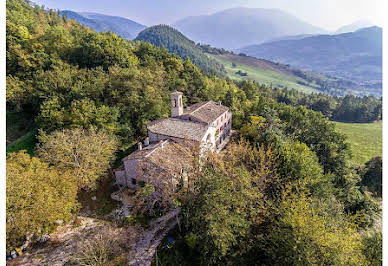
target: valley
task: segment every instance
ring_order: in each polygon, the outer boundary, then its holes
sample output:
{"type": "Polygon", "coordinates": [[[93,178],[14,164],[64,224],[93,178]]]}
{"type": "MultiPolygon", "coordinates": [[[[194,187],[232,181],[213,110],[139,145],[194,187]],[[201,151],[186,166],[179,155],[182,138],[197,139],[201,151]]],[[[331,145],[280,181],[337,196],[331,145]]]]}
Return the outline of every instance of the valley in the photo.
{"type": "Polygon", "coordinates": [[[346,80],[348,84],[341,84],[342,87],[353,87],[355,91],[359,91],[367,95],[371,94],[377,96],[381,96],[382,80],[382,28],[375,26],[358,30],[354,32],[330,35],[317,35],[300,39],[288,40],[281,40],[248,46],[235,50],[239,53],[244,53],[251,56],[291,65],[292,67],[316,72],[346,80]]]}

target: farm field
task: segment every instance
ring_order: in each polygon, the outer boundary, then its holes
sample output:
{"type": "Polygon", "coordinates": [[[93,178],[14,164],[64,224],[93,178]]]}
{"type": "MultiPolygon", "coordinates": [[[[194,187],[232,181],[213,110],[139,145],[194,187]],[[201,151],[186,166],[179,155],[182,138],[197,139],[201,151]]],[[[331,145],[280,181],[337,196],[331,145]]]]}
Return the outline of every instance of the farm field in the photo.
{"type": "Polygon", "coordinates": [[[228,75],[231,79],[238,80],[253,80],[263,84],[271,85],[274,87],[284,88],[286,87],[290,89],[293,88],[299,91],[307,93],[319,93],[319,91],[312,87],[307,86],[297,83],[300,82],[306,83],[306,81],[298,77],[292,75],[285,70],[281,68],[277,69],[275,64],[271,64],[259,59],[249,57],[245,57],[233,55],[221,55],[217,56],[213,55],[209,55],[217,60],[224,65],[226,71],[228,75]],[[239,70],[245,73],[248,73],[246,77],[236,74],[239,70]],[[234,62],[235,66],[232,65],[234,62]]]}
{"type": "Polygon", "coordinates": [[[382,155],[382,122],[368,123],[349,123],[335,122],[337,130],[338,130],[348,136],[348,139],[351,145],[351,148],[353,155],[352,161],[356,163],[363,164],[373,157],[380,155],[382,155]]]}

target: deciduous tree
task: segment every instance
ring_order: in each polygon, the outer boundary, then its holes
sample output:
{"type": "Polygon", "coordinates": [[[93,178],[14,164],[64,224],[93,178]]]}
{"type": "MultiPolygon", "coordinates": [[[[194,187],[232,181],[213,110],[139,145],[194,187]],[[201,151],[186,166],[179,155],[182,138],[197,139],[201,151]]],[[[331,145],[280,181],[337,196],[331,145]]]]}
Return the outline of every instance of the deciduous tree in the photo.
{"type": "Polygon", "coordinates": [[[94,188],[96,184],[96,180],[106,173],[110,167],[110,163],[113,161],[116,149],[118,144],[115,138],[102,131],[97,131],[92,128],[88,130],[78,128],[73,129],[57,130],[50,134],[42,132],[39,138],[40,143],[37,148],[37,154],[42,160],[55,166],[62,171],[71,171],[75,178],[79,188],[87,189],[94,188]]]}
{"type": "Polygon", "coordinates": [[[25,241],[25,237],[32,234],[37,236],[51,231],[56,226],[56,222],[69,220],[77,206],[76,202],[77,188],[73,174],[67,171],[59,170],[35,157],[31,157],[22,150],[18,153],[12,153],[7,156],[7,165],[6,163],[7,177],[6,212],[7,213],[6,226],[7,250],[18,247],[25,241]]]}

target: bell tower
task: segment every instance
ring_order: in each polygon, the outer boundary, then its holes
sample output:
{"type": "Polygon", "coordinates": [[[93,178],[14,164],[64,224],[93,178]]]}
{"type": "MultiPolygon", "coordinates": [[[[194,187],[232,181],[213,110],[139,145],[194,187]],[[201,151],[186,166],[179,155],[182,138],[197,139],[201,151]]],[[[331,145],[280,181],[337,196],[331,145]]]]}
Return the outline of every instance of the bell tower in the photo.
{"type": "Polygon", "coordinates": [[[178,116],[183,115],[183,104],[182,99],[183,93],[178,91],[174,91],[176,92],[171,93],[171,117],[175,117],[178,116]]]}

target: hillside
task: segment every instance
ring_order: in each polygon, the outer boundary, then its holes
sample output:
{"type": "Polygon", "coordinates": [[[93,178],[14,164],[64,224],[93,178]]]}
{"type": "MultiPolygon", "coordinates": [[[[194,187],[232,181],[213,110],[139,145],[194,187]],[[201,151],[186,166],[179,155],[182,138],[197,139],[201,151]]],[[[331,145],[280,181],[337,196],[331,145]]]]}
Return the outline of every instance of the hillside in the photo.
{"type": "Polygon", "coordinates": [[[147,27],[134,21],[122,17],[105,15],[103,14],[84,12],[78,13],[73,11],[67,10],[63,10],[65,11],[60,11],[60,15],[66,15],[67,18],[76,20],[77,22],[95,30],[98,32],[103,32],[110,31],[120,36],[125,39],[132,39],[136,37],[139,32],[147,27]]]}
{"type": "Polygon", "coordinates": [[[292,71],[283,66],[266,60],[262,60],[251,57],[240,56],[232,54],[225,54],[223,55],[212,56],[218,61],[223,64],[230,78],[236,80],[252,80],[261,84],[272,85],[273,87],[286,88],[293,88],[303,92],[311,93],[312,92],[320,92],[305,80],[296,76],[292,71]],[[246,76],[236,73],[240,71],[247,74],[246,76]]]}
{"type": "Polygon", "coordinates": [[[362,164],[366,162],[375,156],[382,155],[382,122],[368,123],[348,123],[334,122],[338,131],[346,135],[351,146],[351,150],[353,154],[352,161],[356,163],[362,164]]]}
{"type": "Polygon", "coordinates": [[[237,50],[252,56],[286,64],[290,64],[293,67],[319,72],[358,82],[360,86],[372,94],[381,95],[382,69],[382,29],[378,27],[372,27],[359,30],[355,32],[336,35],[322,35],[314,36],[298,40],[285,40],[256,45],[248,46],[237,50]]]}
{"type": "MultiPolygon", "coordinates": [[[[19,145],[6,155],[6,257],[9,265],[149,265],[154,256],[158,265],[191,265],[197,261],[202,265],[253,265],[258,262],[268,265],[381,265],[382,252],[378,241],[369,240],[369,234],[380,211],[378,206],[359,182],[360,174],[349,166],[349,147],[327,117],[337,103],[352,114],[380,117],[381,106],[377,99],[367,99],[350,96],[342,98],[275,89],[248,81],[235,83],[229,79],[204,74],[195,64],[150,43],[128,41],[110,32],[98,32],[59,16],[57,10],[48,10],[24,0],[7,0],[7,47],[6,75],[7,139],[19,145]],[[183,106],[210,101],[223,103],[233,115],[233,128],[240,135],[221,153],[205,153],[208,140],[188,143],[174,138],[168,142],[185,156],[177,158],[169,154],[169,145],[154,142],[167,168],[162,168],[157,159],[146,163],[150,154],[144,149],[138,153],[136,175],[121,187],[112,173],[125,156],[132,152],[147,135],[147,126],[154,121],[171,116],[172,101],[169,95],[177,90],[184,94],[183,106]],[[35,149],[32,157],[19,149],[27,146],[35,149]],[[35,129],[39,132],[38,143],[29,137],[35,129]],[[359,104],[360,100],[367,100],[369,104],[359,104]]],[[[201,129],[188,132],[196,135],[205,127],[211,130],[211,140],[218,135],[212,125],[198,124],[201,129]]],[[[282,70],[268,61],[265,67],[282,70]]],[[[213,116],[216,110],[209,108],[206,117],[213,116]]],[[[217,53],[223,50],[208,49],[217,53]]]]}
{"type": "Polygon", "coordinates": [[[183,59],[188,57],[198,66],[205,71],[223,75],[227,73],[230,78],[236,80],[253,80],[263,84],[271,85],[275,87],[284,88],[293,88],[303,92],[324,92],[336,95],[344,95],[348,93],[357,94],[354,90],[357,84],[336,78],[332,78],[316,73],[291,68],[290,66],[248,56],[238,55],[234,54],[223,49],[214,48],[209,45],[199,45],[189,39],[177,30],[167,25],[158,25],[146,29],[141,32],[135,40],[140,41],[148,42],[160,47],[166,47],[169,52],[177,54],[183,59]]]}
{"type": "Polygon", "coordinates": [[[288,35],[309,34],[314,34],[323,33],[326,31],[302,21],[295,17],[280,10],[274,9],[250,8],[233,8],[209,15],[189,17],[180,20],[172,25],[179,30],[189,38],[197,42],[209,44],[216,47],[220,47],[230,49],[235,49],[243,46],[260,43],[279,37],[288,35]]]}
{"type": "Polygon", "coordinates": [[[361,90],[358,84],[354,82],[309,71],[303,71],[299,69],[292,68],[291,66],[249,56],[238,55],[230,53],[221,53],[223,54],[210,55],[224,65],[229,77],[236,80],[252,80],[275,87],[284,88],[293,88],[303,92],[311,93],[312,92],[323,92],[331,95],[342,96],[349,94],[362,96],[368,94],[367,92],[361,90]],[[242,75],[237,71],[242,71],[242,75]]]}
{"type": "Polygon", "coordinates": [[[188,58],[199,67],[206,72],[213,72],[217,74],[221,75],[225,74],[224,67],[216,61],[205,54],[199,46],[198,46],[192,41],[183,35],[183,34],[169,26],[165,25],[156,25],[148,28],[139,33],[135,40],[147,42],[151,43],[159,47],[166,47],[169,52],[174,53],[184,59],[188,58]]]}

